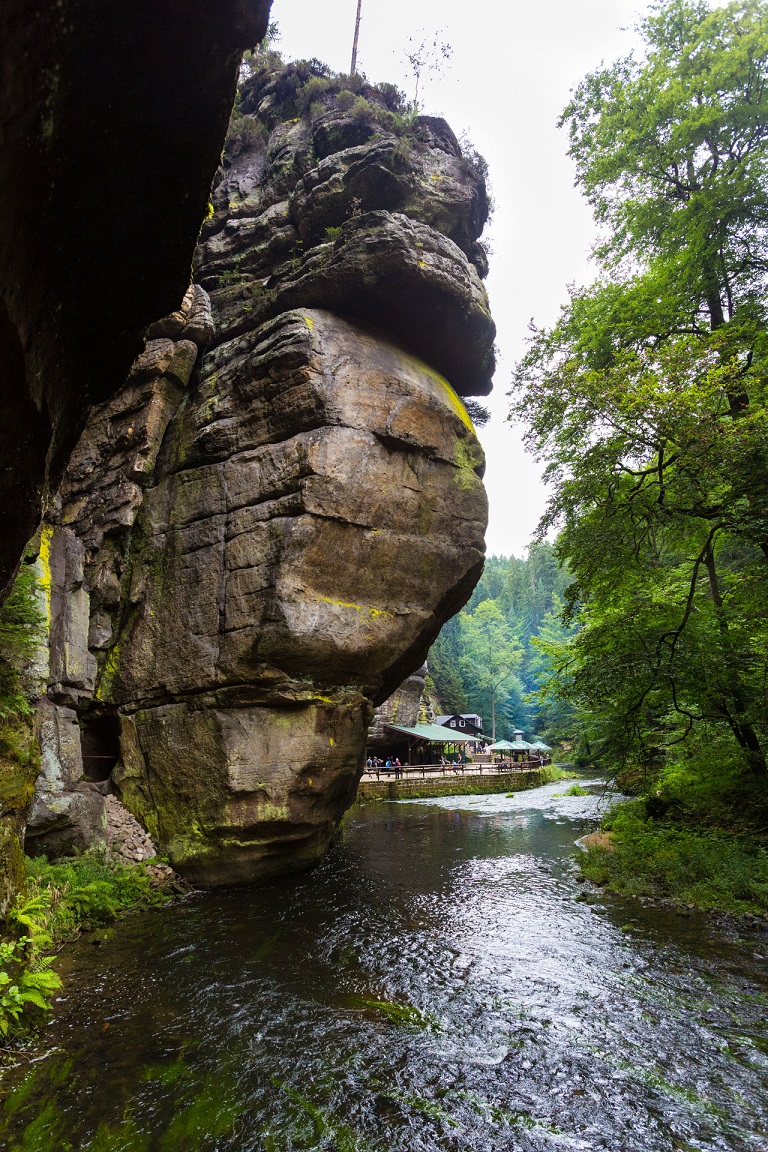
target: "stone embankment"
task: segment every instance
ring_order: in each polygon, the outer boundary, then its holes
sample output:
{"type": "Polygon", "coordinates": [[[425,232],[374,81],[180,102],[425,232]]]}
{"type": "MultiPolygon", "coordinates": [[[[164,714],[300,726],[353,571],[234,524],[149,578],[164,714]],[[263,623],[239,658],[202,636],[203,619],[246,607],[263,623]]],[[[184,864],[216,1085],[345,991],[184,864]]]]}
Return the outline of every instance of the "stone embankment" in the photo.
{"type": "Polygon", "coordinates": [[[545,769],[530,771],[475,774],[408,778],[397,780],[362,780],[358,787],[357,801],[362,803],[380,800],[398,800],[459,795],[495,794],[520,791],[540,786],[552,779],[545,769]]]}

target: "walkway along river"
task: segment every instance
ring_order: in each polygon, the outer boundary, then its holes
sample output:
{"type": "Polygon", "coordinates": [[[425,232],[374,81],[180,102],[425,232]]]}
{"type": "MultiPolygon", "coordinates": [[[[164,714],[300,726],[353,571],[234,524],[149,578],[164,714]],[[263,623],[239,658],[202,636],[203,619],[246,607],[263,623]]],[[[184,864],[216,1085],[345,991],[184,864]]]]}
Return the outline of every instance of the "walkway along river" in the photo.
{"type": "Polygon", "coordinates": [[[127,920],[101,949],[80,944],[69,961],[66,989],[29,1069],[14,1070],[0,1146],[10,1149],[173,1152],[335,1150],[339,1152],[481,1152],[562,1148],[639,1152],[768,1150],[768,989],[764,945],[699,916],[685,917],[582,891],[572,859],[574,842],[596,817],[601,785],[594,781],[587,797],[557,797],[569,785],[552,784],[515,796],[466,797],[367,805],[348,814],[342,841],[317,871],[269,888],[198,895],[177,906],[127,920]]]}

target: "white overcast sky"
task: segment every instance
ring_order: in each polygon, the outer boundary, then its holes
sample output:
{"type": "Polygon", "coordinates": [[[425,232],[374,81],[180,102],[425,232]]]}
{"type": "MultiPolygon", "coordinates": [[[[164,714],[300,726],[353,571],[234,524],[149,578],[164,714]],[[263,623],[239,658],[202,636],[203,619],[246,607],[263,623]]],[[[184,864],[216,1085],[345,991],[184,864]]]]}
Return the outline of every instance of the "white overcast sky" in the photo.
{"type": "MultiPolygon", "coordinates": [[[[454,54],[441,75],[422,83],[422,110],[427,113],[444,115],[459,136],[465,130],[488,162],[496,212],[486,233],[493,247],[488,287],[500,354],[493,395],[486,401],[494,416],[480,435],[488,457],[486,480],[490,503],[488,554],[523,556],[547,499],[535,463],[523,449],[521,430],[505,423],[511,367],[523,351],[530,318],[540,325],[552,324],[567,297],[566,284],[590,282],[595,273],[587,255],[595,234],[590,211],[573,185],[573,165],[567,154],[567,132],[555,126],[573,86],[588,72],[629,52],[638,43],[634,27],[648,5],[640,0],[473,0],[363,0],[357,67],[372,81],[394,81],[412,98],[413,84],[404,55],[410,37],[420,41],[422,31],[452,45],[454,54]]],[[[356,0],[273,0],[272,16],[282,31],[278,47],[287,59],[317,57],[336,71],[349,71],[356,0]]]]}

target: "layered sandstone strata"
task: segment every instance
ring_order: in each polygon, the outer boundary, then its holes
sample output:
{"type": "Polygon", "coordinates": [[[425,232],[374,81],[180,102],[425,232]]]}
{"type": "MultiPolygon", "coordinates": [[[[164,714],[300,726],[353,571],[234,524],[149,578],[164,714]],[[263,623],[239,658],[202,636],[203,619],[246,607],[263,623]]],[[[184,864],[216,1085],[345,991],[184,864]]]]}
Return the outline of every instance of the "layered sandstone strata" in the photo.
{"type": "Polygon", "coordinates": [[[342,82],[332,81],[312,103],[301,94],[316,76],[293,67],[261,69],[243,95],[258,118],[244,145],[231,150],[214,193],[214,210],[198,249],[196,281],[181,310],[157,324],[121,395],[94,411],[65,477],[59,508],[51,518],[53,579],[49,707],[75,710],[95,767],[101,756],[125,802],[184,876],[205,884],[241,882],[310,865],[321,856],[356,789],[372,710],[421,664],[442,623],[466,601],[481,572],[486,511],[482,452],[459,394],[484,394],[491,384],[493,329],[481,280],[485,260],[477,241],[488,208],[482,179],[443,122],[422,117],[404,137],[377,90],[363,88],[350,106],[342,82]]]}

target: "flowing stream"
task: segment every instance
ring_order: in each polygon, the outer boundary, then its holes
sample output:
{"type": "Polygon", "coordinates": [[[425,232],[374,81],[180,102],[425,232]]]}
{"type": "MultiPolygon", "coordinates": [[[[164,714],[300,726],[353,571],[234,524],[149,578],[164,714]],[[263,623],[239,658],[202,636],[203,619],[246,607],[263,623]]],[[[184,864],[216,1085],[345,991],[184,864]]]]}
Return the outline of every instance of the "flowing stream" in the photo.
{"type": "Polygon", "coordinates": [[[768,1150],[768,942],[707,920],[583,891],[573,861],[574,843],[599,816],[601,785],[593,781],[587,797],[558,796],[569,784],[553,784],[514,796],[457,797],[356,807],[347,815],[342,841],[315,872],[265,888],[196,895],[170,908],[128,918],[104,946],[77,945],[68,958],[65,991],[30,1063],[11,1071],[0,1147],[31,1152],[86,1148],[91,1152],[296,1152],[313,1149],[341,1152],[492,1152],[560,1148],[639,1152],[768,1150]]]}

